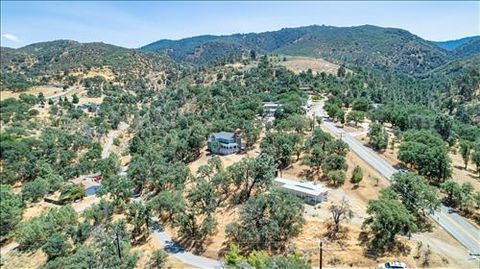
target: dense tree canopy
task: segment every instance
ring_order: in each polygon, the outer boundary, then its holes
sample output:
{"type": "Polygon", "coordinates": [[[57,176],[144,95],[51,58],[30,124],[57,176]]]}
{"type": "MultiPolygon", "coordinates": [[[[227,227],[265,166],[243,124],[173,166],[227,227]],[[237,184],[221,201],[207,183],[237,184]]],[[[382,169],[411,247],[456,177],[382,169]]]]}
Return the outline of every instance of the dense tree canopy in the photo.
{"type": "Polygon", "coordinates": [[[229,225],[226,231],[233,242],[238,244],[242,249],[249,250],[260,250],[264,249],[273,250],[280,250],[285,244],[289,238],[296,235],[300,232],[304,222],[303,215],[303,203],[298,199],[288,194],[274,192],[270,192],[250,199],[245,203],[240,212],[239,221],[229,225]]]}
{"type": "Polygon", "coordinates": [[[437,135],[429,131],[423,130],[418,131],[409,131],[404,133],[402,142],[399,149],[398,155],[399,159],[417,169],[419,174],[426,177],[434,182],[442,182],[451,177],[451,161],[448,155],[448,149],[446,143],[437,135]]]}
{"type": "Polygon", "coordinates": [[[374,235],[372,242],[372,246],[379,250],[391,248],[395,246],[395,239],[396,235],[408,235],[418,230],[416,223],[416,219],[408,209],[398,200],[392,197],[392,194],[384,191],[379,200],[370,200],[368,205],[367,212],[371,216],[365,220],[364,225],[368,226],[372,231],[374,235]]]}

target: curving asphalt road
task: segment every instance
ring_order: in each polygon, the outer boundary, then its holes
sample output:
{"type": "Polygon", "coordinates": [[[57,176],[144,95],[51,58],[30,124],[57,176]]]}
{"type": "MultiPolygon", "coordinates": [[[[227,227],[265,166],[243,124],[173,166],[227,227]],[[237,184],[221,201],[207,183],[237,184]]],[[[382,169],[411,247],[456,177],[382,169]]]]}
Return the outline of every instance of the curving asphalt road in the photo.
{"type": "Polygon", "coordinates": [[[185,250],[181,245],[174,241],[172,239],[164,230],[158,223],[154,223],[152,228],[154,236],[160,241],[160,243],[164,248],[164,250],[172,256],[178,259],[184,263],[194,266],[196,268],[202,268],[209,269],[222,268],[222,265],[220,261],[196,255],[190,252],[185,250]]]}
{"type": "MultiPolygon", "coordinates": [[[[394,173],[399,172],[393,166],[371,149],[365,146],[351,135],[342,129],[335,126],[335,124],[327,119],[327,115],[323,108],[323,101],[313,104],[308,113],[313,116],[317,116],[325,118],[322,125],[338,136],[349,145],[351,150],[353,151],[372,167],[389,180],[394,173]]],[[[454,212],[452,208],[442,205],[439,210],[435,211],[431,216],[438,224],[448,232],[463,245],[467,248],[469,255],[480,257],[480,230],[478,229],[467,221],[461,216],[454,212]]]]}

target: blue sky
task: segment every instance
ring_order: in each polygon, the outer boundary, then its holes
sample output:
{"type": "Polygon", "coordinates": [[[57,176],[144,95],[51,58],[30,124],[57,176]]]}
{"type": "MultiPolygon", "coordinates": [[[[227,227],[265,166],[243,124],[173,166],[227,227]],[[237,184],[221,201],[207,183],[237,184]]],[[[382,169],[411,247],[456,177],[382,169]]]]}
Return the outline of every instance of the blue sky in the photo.
{"type": "Polygon", "coordinates": [[[480,34],[480,2],[353,2],[15,2],[1,1],[1,46],[20,47],[31,43],[59,39],[71,39],[83,42],[100,41],[126,47],[135,48],[160,39],[175,39],[204,34],[221,34],[259,32],[306,25],[321,24],[337,26],[351,26],[367,24],[389,27],[403,28],[428,40],[447,40],[480,34]]]}

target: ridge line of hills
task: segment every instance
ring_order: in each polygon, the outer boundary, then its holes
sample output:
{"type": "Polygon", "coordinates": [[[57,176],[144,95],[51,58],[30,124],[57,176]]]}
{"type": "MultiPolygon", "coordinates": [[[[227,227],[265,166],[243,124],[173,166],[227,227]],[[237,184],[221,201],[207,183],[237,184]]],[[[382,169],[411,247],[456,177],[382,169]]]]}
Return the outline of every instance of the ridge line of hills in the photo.
{"type": "Polygon", "coordinates": [[[313,25],[259,33],[223,35],[204,35],[175,40],[162,39],[137,49],[130,49],[101,42],[82,43],[70,40],[60,40],[35,43],[16,49],[0,47],[2,72],[1,76],[2,88],[19,88],[26,87],[31,83],[65,70],[82,70],[94,67],[102,68],[107,66],[118,76],[157,76],[164,83],[170,77],[175,77],[183,67],[192,67],[206,65],[221,59],[235,61],[250,57],[253,51],[257,55],[272,54],[318,58],[353,69],[375,70],[423,77],[439,70],[444,73],[454,73],[464,68],[464,62],[469,66],[480,65],[480,35],[451,41],[434,42],[423,39],[403,29],[381,27],[368,25],[349,27],[321,26],[313,25]]]}

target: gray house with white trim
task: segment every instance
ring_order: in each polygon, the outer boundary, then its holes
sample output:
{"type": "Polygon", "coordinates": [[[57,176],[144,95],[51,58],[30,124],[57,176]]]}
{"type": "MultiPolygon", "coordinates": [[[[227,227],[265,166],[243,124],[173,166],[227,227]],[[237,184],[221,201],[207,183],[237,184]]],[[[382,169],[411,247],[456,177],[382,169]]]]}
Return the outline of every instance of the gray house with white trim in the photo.
{"type": "Polygon", "coordinates": [[[227,155],[235,153],[241,150],[242,148],[241,138],[235,133],[231,132],[217,132],[219,133],[214,133],[208,138],[207,145],[208,149],[212,154],[227,155]]]}

